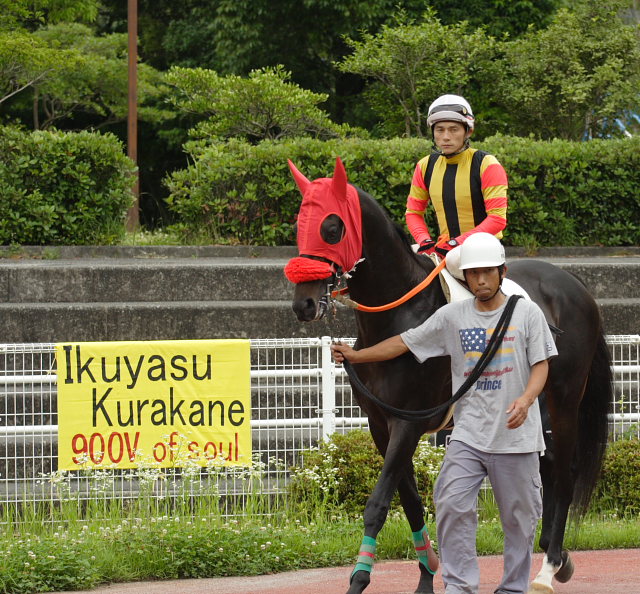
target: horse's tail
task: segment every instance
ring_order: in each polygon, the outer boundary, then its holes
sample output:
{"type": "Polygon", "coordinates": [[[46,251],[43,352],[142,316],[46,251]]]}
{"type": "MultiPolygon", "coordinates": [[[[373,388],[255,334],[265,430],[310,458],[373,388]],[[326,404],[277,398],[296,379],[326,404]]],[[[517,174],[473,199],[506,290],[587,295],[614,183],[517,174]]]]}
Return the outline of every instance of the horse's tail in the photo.
{"type": "Polygon", "coordinates": [[[610,353],[602,329],[600,329],[596,348],[579,411],[579,418],[578,441],[576,451],[576,480],[574,488],[573,501],[574,511],[581,515],[586,511],[592,494],[598,480],[603,462],[608,440],[608,415],[613,396],[613,382],[610,353]]]}

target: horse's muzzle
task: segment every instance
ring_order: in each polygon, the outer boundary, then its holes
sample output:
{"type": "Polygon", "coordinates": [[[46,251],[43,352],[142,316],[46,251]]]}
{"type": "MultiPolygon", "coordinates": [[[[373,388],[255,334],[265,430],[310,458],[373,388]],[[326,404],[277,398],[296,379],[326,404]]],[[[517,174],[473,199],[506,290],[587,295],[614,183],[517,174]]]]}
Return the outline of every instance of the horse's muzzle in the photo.
{"type": "Polygon", "coordinates": [[[333,276],[331,278],[297,284],[295,289],[292,307],[299,321],[304,322],[309,322],[319,320],[323,318],[329,309],[331,304],[331,288],[333,285],[333,276]]]}
{"type": "Polygon", "coordinates": [[[325,314],[327,310],[327,303],[326,299],[322,298],[317,301],[310,297],[293,302],[292,307],[299,321],[304,322],[309,322],[321,319],[325,314]]]}

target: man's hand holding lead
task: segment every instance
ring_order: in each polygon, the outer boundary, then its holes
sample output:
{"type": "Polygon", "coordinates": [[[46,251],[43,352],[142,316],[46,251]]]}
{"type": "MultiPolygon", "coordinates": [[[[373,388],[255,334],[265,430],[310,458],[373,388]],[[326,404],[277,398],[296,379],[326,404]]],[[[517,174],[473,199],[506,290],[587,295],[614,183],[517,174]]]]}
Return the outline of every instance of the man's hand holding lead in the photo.
{"type": "Polygon", "coordinates": [[[348,345],[344,343],[339,342],[333,344],[330,346],[333,359],[337,363],[343,363],[344,359],[351,361],[356,351],[348,345]]]}

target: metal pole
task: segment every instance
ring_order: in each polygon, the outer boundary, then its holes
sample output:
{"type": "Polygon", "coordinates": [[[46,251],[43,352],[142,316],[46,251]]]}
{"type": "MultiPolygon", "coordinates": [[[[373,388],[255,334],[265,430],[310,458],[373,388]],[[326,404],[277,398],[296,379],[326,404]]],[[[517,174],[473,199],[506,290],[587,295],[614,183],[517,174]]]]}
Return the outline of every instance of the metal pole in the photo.
{"type": "MultiPolygon", "coordinates": [[[[128,120],[127,135],[128,157],[137,165],[137,41],[138,15],[137,0],[128,0],[128,120]]],[[[132,190],[134,197],[134,203],[127,213],[126,227],[127,231],[133,231],[139,226],[139,174],[136,169],[132,190]]]]}
{"type": "Polygon", "coordinates": [[[324,335],[321,339],[321,364],[322,370],[321,389],[322,407],[321,411],[323,420],[322,433],[323,440],[327,441],[336,429],[336,406],[335,383],[335,365],[332,359],[330,350],[331,338],[324,335]]]}

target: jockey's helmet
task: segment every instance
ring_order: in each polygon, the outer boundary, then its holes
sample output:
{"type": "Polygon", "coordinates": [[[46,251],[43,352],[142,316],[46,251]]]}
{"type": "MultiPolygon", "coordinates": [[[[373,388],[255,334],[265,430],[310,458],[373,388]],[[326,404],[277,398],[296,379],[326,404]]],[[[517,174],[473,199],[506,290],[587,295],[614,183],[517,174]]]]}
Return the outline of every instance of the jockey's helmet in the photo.
{"type": "Polygon", "coordinates": [[[461,96],[449,94],[445,94],[437,98],[429,107],[427,123],[431,130],[435,124],[442,121],[454,121],[463,123],[471,132],[474,128],[475,120],[470,104],[461,96]]]}

